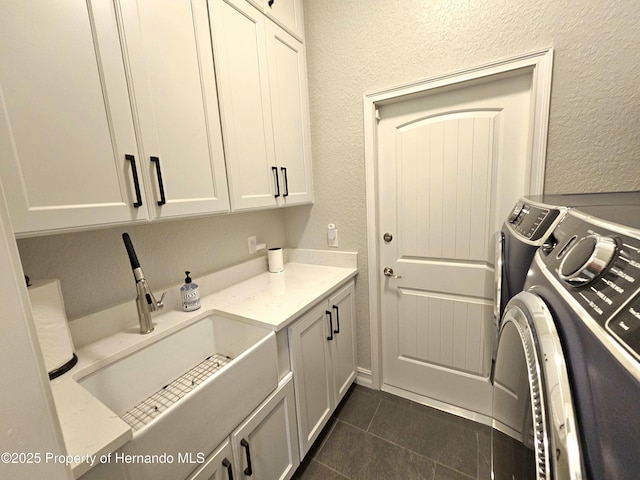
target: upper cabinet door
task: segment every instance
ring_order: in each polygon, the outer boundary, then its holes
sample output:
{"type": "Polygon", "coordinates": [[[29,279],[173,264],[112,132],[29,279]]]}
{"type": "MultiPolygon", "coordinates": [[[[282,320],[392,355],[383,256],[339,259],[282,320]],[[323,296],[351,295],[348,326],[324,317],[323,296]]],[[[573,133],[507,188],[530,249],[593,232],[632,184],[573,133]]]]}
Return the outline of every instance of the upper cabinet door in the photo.
{"type": "Polygon", "coordinates": [[[281,205],[295,205],[313,202],[313,190],[310,127],[306,61],[304,45],[274,23],[267,21],[267,37],[269,60],[269,71],[274,140],[276,155],[276,161],[280,175],[282,194],[279,199],[281,205]]]}
{"type": "Polygon", "coordinates": [[[304,28],[302,0],[264,0],[264,11],[266,15],[288,31],[300,41],[304,41],[304,28]]]}
{"type": "Polygon", "coordinates": [[[116,223],[147,219],[147,210],[140,207],[145,195],[128,92],[123,59],[113,2],[106,0],[67,0],[63,2],[32,1],[4,3],[0,23],[0,173],[14,229],[17,234],[42,233],[91,225],[116,223]]]}
{"type": "Polygon", "coordinates": [[[214,44],[214,54],[220,99],[220,109],[223,131],[232,210],[244,210],[277,206],[278,191],[281,187],[275,161],[266,51],[265,16],[244,0],[209,0],[209,12],[214,44]]]}
{"type": "Polygon", "coordinates": [[[138,0],[121,2],[125,37],[129,56],[135,101],[141,135],[141,145],[144,156],[143,163],[148,180],[153,216],[163,218],[229,211],[229,204],[210,32],[206,0],[138,0]]]}

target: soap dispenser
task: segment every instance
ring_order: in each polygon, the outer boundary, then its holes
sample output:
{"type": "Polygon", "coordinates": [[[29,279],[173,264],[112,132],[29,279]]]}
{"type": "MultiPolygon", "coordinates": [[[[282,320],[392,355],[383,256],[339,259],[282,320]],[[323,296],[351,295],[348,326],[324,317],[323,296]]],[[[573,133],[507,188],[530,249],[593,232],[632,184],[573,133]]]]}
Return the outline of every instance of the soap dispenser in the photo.
{"type": "Polygon", "coordinates": [[[187,312],[194,311],[201,307],[199,290],[197,284],[193,283],[190,277],[190,271],[185,271],[186,276],[185,280],[185,284],[180,288],[182,300],[183,310],[187,312]]]}

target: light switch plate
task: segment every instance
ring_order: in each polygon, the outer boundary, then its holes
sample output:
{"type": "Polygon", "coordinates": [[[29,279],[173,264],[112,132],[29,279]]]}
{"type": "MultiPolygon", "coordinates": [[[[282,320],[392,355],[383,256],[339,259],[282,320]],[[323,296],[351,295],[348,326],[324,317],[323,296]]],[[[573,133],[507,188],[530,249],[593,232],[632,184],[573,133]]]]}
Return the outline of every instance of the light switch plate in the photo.
{"type": "Polygon", "coordinates": [[[327,234],[327,238],[328,246],[331,247],[338,247],[338,232],[335,224],[330,223],[332,224],[328,224],[327,234]]]}

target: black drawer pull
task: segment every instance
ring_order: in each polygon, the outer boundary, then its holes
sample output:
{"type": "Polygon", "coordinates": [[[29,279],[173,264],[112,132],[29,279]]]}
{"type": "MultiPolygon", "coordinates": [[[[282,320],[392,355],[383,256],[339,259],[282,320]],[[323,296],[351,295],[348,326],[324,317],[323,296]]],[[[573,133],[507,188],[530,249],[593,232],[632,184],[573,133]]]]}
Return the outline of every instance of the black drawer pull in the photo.
{"type": "Polygon", "coordinates": [[[276,198],[280,196],[280,190],[279,179],[278,174],[277,167],[273,166],[272,169],[273,172],[275,177],[276,187],[277,193],[273,196],[276,198]]]}
{"type": "Polygon", "coordinates": [[[160,195],[161,199],[157,202],[158,206],[162,206],[162,205],[166,204],[166,201],[164,188],[161,169],[160,165],[160,161],[159,157],[151,156],[150,158],[151,162],[155,163],[156,170],[159,188],[160,195]]]}
{"type": "Polygon", "coordinates": [[[233,480],[233,474],[231,462],[226,458],[224,458],[222,462],[223,468],[224,466],[227,470],[228,476],[228,480],[233,480]]]}
{"type": "Polygon", "coordinates": [[[131,165],[133,179],[134,181],[134,185],[136,196],[136,202],[132,203],[135,208],[138,208],[143,205],[141,195],[139,182],[137,170],[135,160],[135,156],[130,154],[126,154],[125,157],[126,160],[130,161],[131,165]]]}
{"type": "Polygon", "coordinates": [[[248,441],[245,439],[241,439],[241,443],[240,441],[241,446],[245,448],[246,450],[247,467],[248,468],[244,469],[244,473],[246,476],[250,476],[253,474],[252,467],[251,459],[250,448],[248,441]]]}
{"type": "Polygon", "coordinates": [[[329,318],[330,334],[326,339],[330,341],[334,339],[333,334],[334,333],[333,328],[332,313],[330,310],[326,310],[326,316],[327,314],[329,318]]]}
{"type": "Polygon", "coordinates": [[[284,182],[285,192],[283,195],[283,197],[287,197],[289,195],[288,186],[288,182],[287,171],[285,167],[281,167],[281,169],[283,177],[284,182]]]}
{"type": "Polygon", "coordinates": [[[334,330],[334,333],[339,334],[340,332],[339,313],[339,309],[338,305],[333,305],[333,309],[335,310],[336,316],[336,330],[334,330]]]}

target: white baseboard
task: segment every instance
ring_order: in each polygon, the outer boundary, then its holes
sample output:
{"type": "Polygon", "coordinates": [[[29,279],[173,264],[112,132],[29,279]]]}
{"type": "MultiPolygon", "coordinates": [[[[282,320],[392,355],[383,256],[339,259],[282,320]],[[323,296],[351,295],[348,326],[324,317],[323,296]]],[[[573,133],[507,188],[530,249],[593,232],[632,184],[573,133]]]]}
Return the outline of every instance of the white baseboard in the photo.
{"type": "Polygon", "coordinates": [[[370,388],[373,388],[372,375],[371,370],[358,367],[357,370],[357,374],[355,382],[356,384],[370,388]]]}

